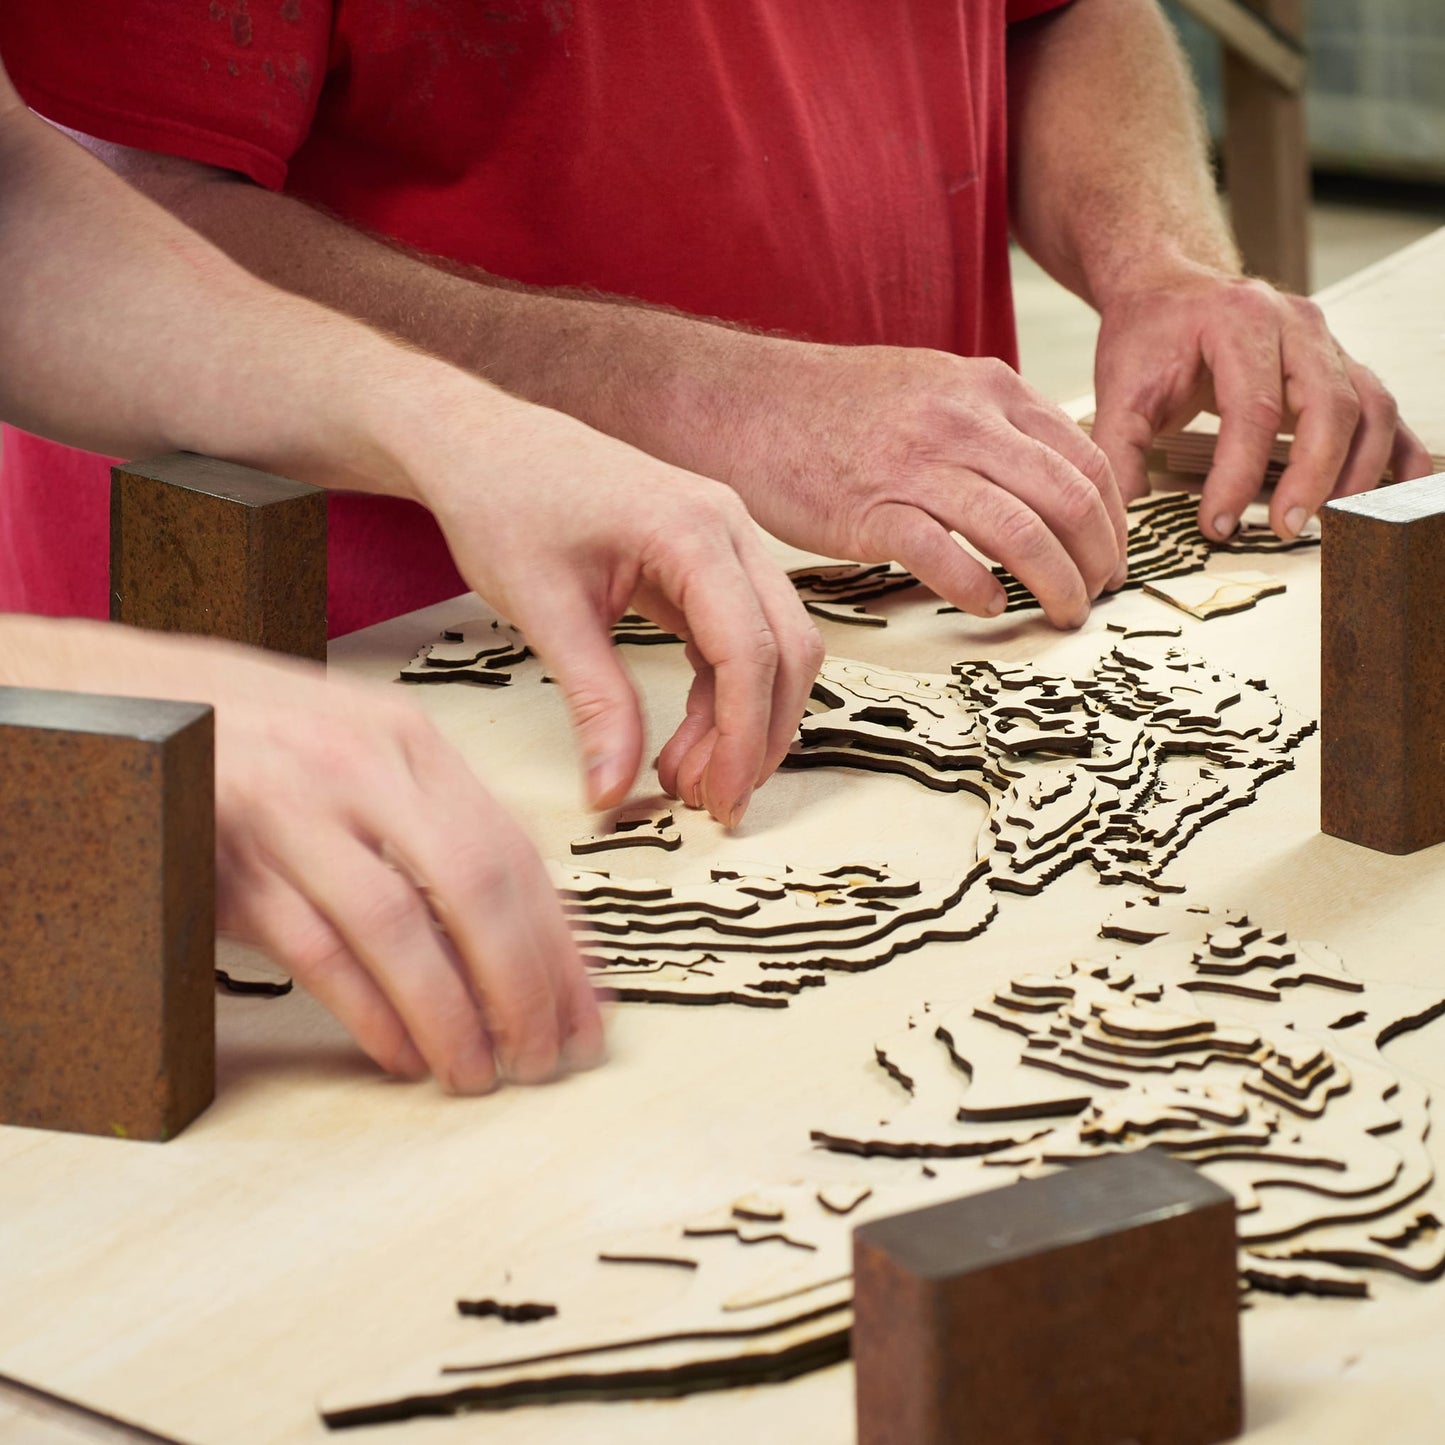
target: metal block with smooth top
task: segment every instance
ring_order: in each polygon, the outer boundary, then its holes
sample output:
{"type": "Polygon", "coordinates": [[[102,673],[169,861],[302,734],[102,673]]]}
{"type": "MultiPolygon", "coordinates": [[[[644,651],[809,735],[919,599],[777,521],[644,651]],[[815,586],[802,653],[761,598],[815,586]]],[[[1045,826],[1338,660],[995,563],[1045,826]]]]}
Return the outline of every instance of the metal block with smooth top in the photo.
{"type": "Polygon", "coordinates": [[[1332,501],[1322,509],[1321,702],[1321,828],[1325,833],[1389,854],[1409,853],[1445,841],[1445,607],[1445,473],[1332,501]]]}
{"type": "Polygon", "coordinates": [[[253,469],[189,453],[178,453],[112,468],[111,517],[111,620],[151,629],[211,636],[325,662],[327,634],[327,492],[253,469]]]}
{"type": "Polygon", "coordinates": [[[0,1123],[149,1140],[171,1139],[210,1104],[215,1088],[215,912],[213,715],[202,705],[0,687],[0,1123]]]}
{"type": "Polygon", "coordinates": [[[1209,1445],[1237,1436],[1243,1425],[1234,1197],[1188,1166],[1150,1149],[1073,1167],[1061,1173],[862,1225],[854,1234],[855,1320],[852,1339],[856,1373],[858,1445],[1209,1445]]]}

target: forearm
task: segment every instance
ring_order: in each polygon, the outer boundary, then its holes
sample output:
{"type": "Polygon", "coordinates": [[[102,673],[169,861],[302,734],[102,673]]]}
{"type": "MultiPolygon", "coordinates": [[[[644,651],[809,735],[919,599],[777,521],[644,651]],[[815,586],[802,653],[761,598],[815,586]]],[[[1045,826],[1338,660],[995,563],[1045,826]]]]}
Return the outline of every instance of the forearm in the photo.
{"type": "Polygon", "coordinates": [[[1008,61],[1012,216],[1017,240],[1057,279],[1101,310],[1113,295],[1148,284],[1150,277],[1179,266],[1201,266],[1238,274],[1239,258],[1215,190],[1197,95],[1180,47],[1155,0],[1075,0],[1070,6],[1011,31],[1008,61]]]}
{"type": "Polygon", "coordinates": [[[18,107],[0,113],[0,258],[10,283],[0,323],[0,415],[24,427],[105,453],[135,455],[175,449],[196,449],[329,486],[416,496],[418,437],[435,428],[450,408],[481,429],[528,410],[521,403],[325,309],[266,286],[108,173],[63,136],[18,107]]]}
{"type": "Polygon", "coordinates": [[[271,193],[225,171],[78,138],[122,176],[260,278],[358,319],[540,405],[555,408],[677,465],[719,476],[725,468],[727,426],[744,410],[762,360],[794,347],[723,324],[620,298],[531,288],[441,258],[420,256],[356,229],[291,197],[271,193]]]}

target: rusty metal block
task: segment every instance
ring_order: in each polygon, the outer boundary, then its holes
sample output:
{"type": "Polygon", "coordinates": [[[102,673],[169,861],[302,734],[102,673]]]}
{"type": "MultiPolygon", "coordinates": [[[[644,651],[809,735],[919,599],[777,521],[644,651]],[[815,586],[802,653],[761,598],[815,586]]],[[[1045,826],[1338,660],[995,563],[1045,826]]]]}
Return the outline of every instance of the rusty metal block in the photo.
{"type": "Polygon", "coordinates": [[[210,1104],[215,1082],[214,942],[215,918],[213,719],[209,706],[0,687],[0,1112],[0,1123],[154,1140],[171,1138],[210,1104]]]}
{"type": "Polygon", "coordinates": [[[1322,510],[1321,713],[1321,829],[1326,833],[1385,853],[1405,854],[1445,841],[1445,607],[1445,473],[1330,502],[1322,510]]]}
{"type": "Polygon", "coordinates": [[[854,1235],[855,1321],[853,1332],[859,1445],[1209,1445],[1235,1436],[1243,1428],[1234,1198],[1189,1167],[1154,1150],[1081,1165],[1051,1176],[860,1226],[854,1235]]]}
{"type": "Polygon", "coordinates": [[[111,619],[146,628],[209,635],[318,661],[326,660],[327,546],[327,494],[320,489],[233,464],[186,452],[113,467],[111,503],[111,619]]]}

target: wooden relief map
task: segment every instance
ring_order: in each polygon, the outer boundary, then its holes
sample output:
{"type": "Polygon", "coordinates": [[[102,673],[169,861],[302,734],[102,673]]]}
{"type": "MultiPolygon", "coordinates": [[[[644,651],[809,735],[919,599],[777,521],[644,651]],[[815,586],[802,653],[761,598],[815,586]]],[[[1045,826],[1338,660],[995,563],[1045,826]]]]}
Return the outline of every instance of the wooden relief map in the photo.
{"type": "Polygon", "coordinates": [[[483,1318],[473,1341],[447,1360],[425,1359],[390,1378],[335,1390],[322,1403],[323,1419],[334,1429],[470,1410],[584,1399],[638,1399],[785,1380],[846,1358],[851,1320],[851,1233],[860,1221],[947,1197],[938,1181],[921,1180],[877,1189],[867,1184],[792,1184],[744,1196],[707,1214],[646,1231],[567,1243],[492,1280],[476,1280],[476,1294],[456,1302],[458,1313],[483,1318]]]}
{"type": "Polygon", "coordinates": [[[1238,1199],[1242,1278],[1261,1290],[1363,1295],[1372,1269],[1430,1281],[1445,1271],[1445,1246],[1428,1150],[1429,1103],[1425,1088],[1388,1066],[1379,1045],[1445,1014],[1445,992],[1361,982],[1323,946],[1257,926],[1241,913],[1144,898],[1109,919],[1102,932],[1111,938],[1149,938],[1131,951],[1014,977],[1008,985],[963,1001],[920,1005],[874,1045],[877,1065],[897,1086],[899,1106],[886,1116],[828,1123],[812,1135],[823,1148],[851,1154],[926,1158],[980,1156],[986,1166],[1021,1177],[1109,1153],[1158,1146],[1198,1165],[1238,1199]]]}
{"type": "MultiPolygon", "coordinates": [[[[1124,588],[1153,590],[1150,584],[1201,571],[1215,553],[1236,554],[1281,552],[1319,545],[1317,532],[1308,532],[1287,543],[1263,527],[1243,527],[1225,543],[1212,543],[1199,532],[1196,519],[1197,502],[1190,494],[1166,494],[1138,500],[1129,507],[1130,575],[1124,588]]],[[[504,687],[530,653],[519,631],[505,623],[482,618],[448,627],[438,642],[425,645],[400,673],[400,680],[412,684],[464,683],[504,687]]],[[[887,618],[861,605],[885,596],[920,588],[915,576],[895,563],[822,565],[797,569],[789,574],[806,608],[815,616],[836,622],[874,628],[887,626],[887,618]]],[[[671,644],[681,640],[638,614],[626,614],[613,629],[614,641],[621,645],[671,644]]],[[[1033,594],[1001,568],[994,569],[1007,595],[1007,612],[1037,607],[1033,594]]],[[[1230,593],[1231,606],[1216,606],[1210,616],[1238,609],[1280,587],[1256,582],[1251,597],[1239,588],[1230,593]]],[[[1194,599],[1200,587],[1191,585],[1185,595],[1194,599]]]]}
{"type": "MultiPolygon", "coordinates": [[[[1362,1297],[1379,1270],[1426,1282],[1445,1272],[1445,1234],[1428,1150],[1429,1106],[1424,1089],[1381,1059],[1380,1043],[1445,1013],[1445,993],[1359,981],[1326,949],[1253,924],[1243,913],[1142,894],[1105,922],[1106,937],[1135,940],[1128,951],[1018,977],[971,1000],[919,1005],[874,1047],[877,1066],[897,1089],[892,1115],[815,1129],[814,1144],[841,1154],[923,1159],[974,1158],[968,1188],[988,1187],[1117,1152],[1160,1147],[1197,1165],[1238,1200],[1242,1289],[1362,1297]]],[[[710,1213],[660,1228],[565,1244],[476,1287],[456,1308],[491,1324],[448,1360],[426,1359],[394,1378],[334,1392],[322,1409],[333,1429],[462,1410],[579,1399],[643,1398],[787,1379],[845,1357],[851,1316],[850,1235],[855,1223],[957,1194],[962,1177],[925,1170],[901,1184],[895,1169],[882,1180],[760,1188],[710,1213]]]]}
{"type": "Polygon", "coordinates": [[[613,878],[604,872],[558,871],[553,872],[596,983],[620,1001],[786,1007],[793,995],[823,985],[832,974],[869,970],[933,941],[969,939],[987,926],[997,908],[978,865],[937,884],[895,878],[885,867],[867,863],[812,871],[760,866],[758,873],[713,869],[710,881],[693,887],[669,886],[647,880],[613,878]]]}
{"type": "MultiPolygon", "coordinates": [[[[622,872],[642,847],[687,853],[672,811],[637,807],[569,844],[593,866],[554,864],[554,876],[597,983],[620,1001],[785,1009],[842,974],[877,968],[928,943],[976,939],[996,917],[1002,895],[1025,901],[1080,864],[1120,892],[1091,958],[1023,960],[1001,985],[905,1002],[873,1042],[872,1068],[892,1107],[838,1096],[835,1117],[818,1119],[806,1143],[857,1169],[853,1182],[763,1184],[711,1213],[649,1229],[568,1242],[465,1285],[455,1309],[477,1328],[453,1354],[335,1391],[322,1408],[330,1427],[561,1400],[643,1398],[788,1379],[845,1357],[851,1316],[850,1235],[858,1221],[1066,1167],[1104,1154],[1158,1147],[1197,1165],[1238,1200],[1242,1292],[1362,1297],[1382,1272],[1423,1283],[1445,1274],[1445,1216],[1427,1146],[1430,1104],[1424,1087],[1385,1061],[1380,1046],[1445,1014],[1445,992],[1362,981],[1324,946],[1190,898],[1170,867],[1203,828],[1253,801],[1262,785],[1287,769],[1315,722],[1285,707],[1263,679],[1237,677],[1183,647],[1176,623],[1111,628],[1094,664],[1069,676],[1030,665],[971,659],[932,675],[828,656],[785,766],[887,773],[937,794],[967,793],[986,804],[986,819],[950,877],[918,878],[867,856],[819,867],[800,859],[714,866],[682,882],[622,872]]],[[[1264,574],[1203,573],[1214,552],[1269,552],[1316,544],[1315,535],[1287,544],[1256,528],[1215,547],[1197,533],[1194,497],[1165,495],[1131,507],[1131,577],[1201,618],[1237,610],[1280,588],[1264,574]]],[[[799,568],[791,577],[811,613],[853,626],[887,626],[866,604],[917,585],[902,567],[882,565],[799,568]]],[[[457,627],[407,670],[485,682],[525,661],[525,643],[503,624],[457,627]]],[[[619,643],[677,640],[633,616],[617,628],[619,643]]],[[[1034,602],[1004,573],[1011,610],[1034,602]]]]}

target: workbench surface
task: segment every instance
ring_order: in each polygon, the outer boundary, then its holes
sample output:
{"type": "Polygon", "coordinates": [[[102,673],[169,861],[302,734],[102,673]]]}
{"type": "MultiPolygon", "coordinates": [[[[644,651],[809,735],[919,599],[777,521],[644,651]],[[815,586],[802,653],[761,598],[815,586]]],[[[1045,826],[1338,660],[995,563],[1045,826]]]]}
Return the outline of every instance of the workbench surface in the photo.
{"type": "MultiPolygon", "coordinates": [[[[182,1137],[164,1147],[0,1128],[0,1373],[149,1433],[115,1429],[0,1390],[0,1445],[161,1438],[197,1445],[296,1445],[328,1439],[316,1401],[468,1338],[452,1306],[484,1274],[560,1239],[676,1221],[760,1188],[799,1179],[882,1183],[917,1176],[917,1161],[849,1160],[809,1148],[809,1129],[834,1117],[840,1103],[890,1099],[871,1047],[918,999],[965,996],[1017,974],[1100,952],[1096,929],[1120,898],[1079,868],[1032,898],[1004,896],[998,920],[975,941],[934,945],[864,975],[840,977],[782,1010],[615,1005],[610,1012],[611,1063],[596,1074],[466,1102],[380,1078],[310,998],[220,998],[218,1101],[182,1137]]],[[[1401,859],[1366,852],[1318,833],[1318,738],[1298,749],[1295,770],[1264,785],[1255,803],[1208,827],[1165,874],[1203,901],[1242,906],[1257,920],[1327,944],[1360,977],[1440,984],[1445,847],[1401,859]]],[[[1250,1441],[1262,1445],[1346,1445],[1382,1432],[1395,1445],[1437,1440],[1445,1413],[1445,1287],[1383,1278],[1369,1301],[1262,1299],[1243,1316],[1250,1441]]],[[[1264,678],[1285,704],[1318,715],[1318,554],[1303,552],[1246,561],[1286,580],[1289,591],[1239,615],[1197,623],[1136,592],[1105,601],[1078,635],[1054,634],[1035,612],[986,623],[899,601],[885,630],[821,624],[829,652],[934,673],[967,656],[1085,667],[1108,645],[1108,622],[1180,621],[1184,646],[1241,675],[1264,678]]],[[[871,858],[925,879],[955,872],[984,818],[983,804],[964,794],[934,794],[901,778],[824,769],[781,773],[759,795],[736,837],[679,808],[684,847],[587,860],[632,877],[700,878],[719,860],[831,865],[871,858]]],[[[357,1441],[518,1444],[557,1440],[643,1442],[852,1441],[851,1367],[844,1363],[794,1382],[665,1402],[566,1405],[380,1427],[357,1441]]],[[[567,860],[569,840],[590,831],[561,695],[532,672],[509,688],[425,687],[411,694],[532,829],[546,856],[567,860]]],[[[1381,374],[1433,451],[1445,452],[1445,231],[1321,297],[1343,343],[1381,374]]],[[[466,597],[334,642],[332,665],[385,683],[441,627],[485,612],[466,597]]],[[[656,746],[681,714],[687,667],[675,646],[628,649],[656,746]]],[[[1445,1022],[1389,1045],[1393,1065],[1445,1087],[1445,1022]]],[[[989,1183],[976,1161],[940,1161],[960,1193],[989,1183]]]]}

